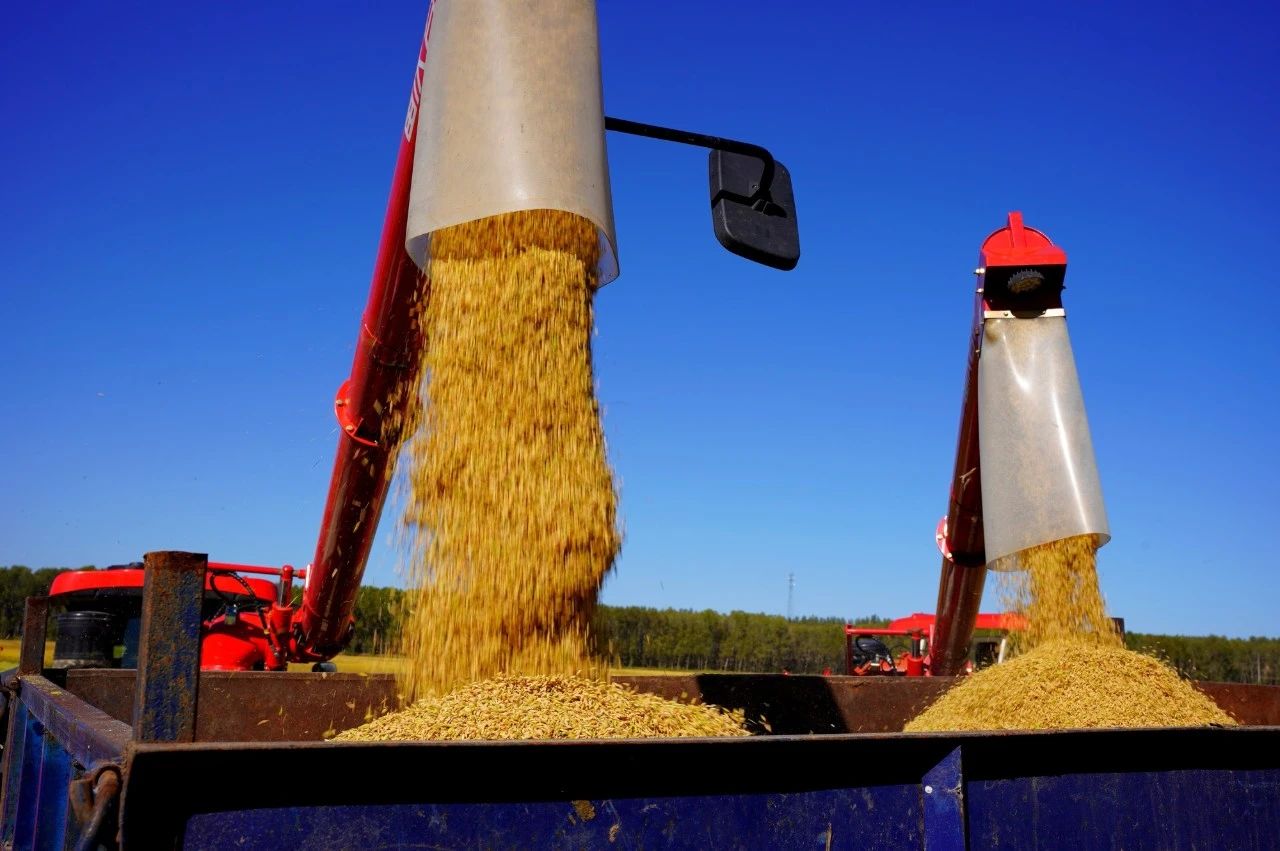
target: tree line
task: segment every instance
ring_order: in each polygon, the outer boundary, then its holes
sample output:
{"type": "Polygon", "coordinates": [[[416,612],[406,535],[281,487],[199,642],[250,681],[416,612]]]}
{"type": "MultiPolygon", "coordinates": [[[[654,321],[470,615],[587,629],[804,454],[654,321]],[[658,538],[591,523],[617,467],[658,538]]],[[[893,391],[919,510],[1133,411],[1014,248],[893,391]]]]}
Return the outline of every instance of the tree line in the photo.
{"type": "Polygon", "coordinates": [[[47,594],[54,577],[68,569],[48,567],[33,570],[25,566],[16,565],[7,567],[0,566],[0,638],[13,638],[20,635],[25,613],[25,601],[27,597],[47,594]]]}
{"type": "MultiPolygon", "coordinates": [[[[725,615],[712,610],[696,611],[600,605],[595,613],[594,628],[598,649],[620,666],[695,670],[820,672],[827,668],[837,673],[844,664],[844,619],[807,617],[788,620],[780,616],[735,611],[725,615]]],[[[405,592],[397,588],[360,587],[356,603],[356,630],[348,651],[355,653],[394,653],[399,636],[405,592]]],[[[863,626],[885,626],[889,619],[870,616],[854,621],[863,626]]]]}
{"type": "Polygon", "coordinates": [[[1126,645],[1131,649],[1151,654],[1166,661],[1187,677],[1200,680],[1280,685],[1280,638],[1254,637],[1243,639],[1212,635],[1206,636],[1187,636],[1126,633],[1126,645]]]}
{"type": "MultiPolygon", "coordinates": [[[[734,611],[730,613],[601,605],[596,612],[595,623],[599,646],[618,666],[738,672],[753,671],[777,672],[785,669],[797,673],[841,672],[844,662],[844,618],[801,617],[788,620],[782,616],[734,611]]],[[[1173,665],[1182,675],[1203,680],[1280,684],[1280,638],[1158,635],[1128,632],[1125,643],[1131,649],[1153,654],[1173,665]]],[[[360,587],[356,603],[356,630],[347,652],[362,654],[396,652],[405,593],[398,588],[360,587]]],[[[0,567],[0,637],[15,637],[21,633],[25,597],[46,593],[53,578],[62,568],[0,567]]],[[[885,626],[889,620],[873,615],[851,621],[862,626],[885,626]]]]}
{"type": "MultiPolygon", "coordinates": [[[[828,668],[839,673],[844,665],[844,619],[813,617],[787,619],[781,616],[737,611],[726,614],[710,610],[699,611],[601,605],[596,614],[595,624],[600,648],[618,665],[630,667],[741,672],[747,671],[819,673],[828,668]]],[[[1125,638],[1127,648],[1159,657],[1191,679],[1280,685],[1280,638],[1164,635],[1127,632],[1125,638]]],[[[357,627],[350,651],[357,653],[393,652],[398,637],[403,591],[393,588],[361,587],[357,601],[357,627]]],[[[858,626],[884,627],[890,620],[873,615],[849,620],[858,626]]],[[[895,652],[905,649],[905,641],[886,641],[895,652]]]]}

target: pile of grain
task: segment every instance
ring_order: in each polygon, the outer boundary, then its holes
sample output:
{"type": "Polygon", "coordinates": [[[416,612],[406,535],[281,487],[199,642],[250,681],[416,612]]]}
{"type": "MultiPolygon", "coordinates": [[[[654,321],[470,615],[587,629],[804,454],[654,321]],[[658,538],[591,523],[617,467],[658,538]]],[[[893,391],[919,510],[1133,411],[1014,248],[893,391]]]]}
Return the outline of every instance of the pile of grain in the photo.
{"type": "Polygon", "coordinates": [[[590,343],[598,246],[595,226],[580,217],[551,210],[501,215],[437,232],[431,241],[430,292],[422,313],[424,389],[408,415],[406,526],[410,532],[409,593],[402,634],[408,670],[401,684],[410,698],[444,694],[463,684],[505,673],[564,675],[593,670],[590,626],[600,586],[620,547],[615,496],[594,389],[590,343]]]}
{"type": "Polygon", "coordinates": [[[1096,571],[1096,540],[1091,536],[1078,536],[1034,547],[1017,554],[1021,572],[1003,575],[1002,596],[1007,607],[1026,616],[1026,630],[1010,635],[1017,658],[981,671],[957,684],[904,728],[909,732],[976,730],[1062,729],[1068,728],[1227,725],[1236,724],[1212,700],[1181,679],[1174,669],[1151,657],[1127,650],[1105,609],[1096,571]]]}
{"type": "Polygon", "coordinates": [[[442,697],[424,699],[406,709],[337,735],[339,741],[478,740],[519,739],[574,739],[745,736],[742,712],[724,712],[712,706],[681,704],[652,695],[634,692],[620,685],[582,677],[530,677],[500,676],[462,687],[442,697]]]}
{"type": "Polygon", "coordinates": [[[904,728],[910,732],[981,730],[1009,730],[1120,727],[1195,726],[1208,724],[1235,725],[1234,721],[1208,697],[1180,678],[1176,671],[1156,659],[1115,646],[1077,638],[1050,640],[1009,662],[987,668],[957,685],[904,728]]]}

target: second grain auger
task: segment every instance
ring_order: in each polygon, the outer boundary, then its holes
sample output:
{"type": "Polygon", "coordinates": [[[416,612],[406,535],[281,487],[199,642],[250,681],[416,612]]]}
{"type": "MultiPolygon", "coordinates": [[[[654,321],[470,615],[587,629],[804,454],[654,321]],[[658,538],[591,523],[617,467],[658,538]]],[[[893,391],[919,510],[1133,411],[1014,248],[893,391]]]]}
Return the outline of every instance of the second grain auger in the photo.
{"type": "Polygon", "coordinates": [[[968,653],[988,569],[1017,569],[1017,554],[1035,546],[1087,534],[1101,547],[1110,537],[1092,443],[1062,304],[1067,254],[1040,231],[1025,226],[1020,213],[1011,212],[1006,225],[985,239],[979,257],[974,313],[956,459],[948,511],[938,527],[937,540],[943,557],[936,618],[930,644],[930,671],[943,676],[962,672],[968,653]]]}

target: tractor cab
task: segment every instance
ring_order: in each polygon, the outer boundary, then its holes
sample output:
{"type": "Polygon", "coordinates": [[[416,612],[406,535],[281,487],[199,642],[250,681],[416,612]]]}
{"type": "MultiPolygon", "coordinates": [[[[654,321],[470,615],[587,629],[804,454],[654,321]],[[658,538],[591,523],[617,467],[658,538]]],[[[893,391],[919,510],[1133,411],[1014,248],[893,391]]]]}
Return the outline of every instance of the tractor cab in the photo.
{"type": "MultiPolygon", "coordinates": [[[[142,615],[142,598],[145,572],[140,562],[92,570],[68,571],[56,576],[49,590],[50,602],[64,608],[55,618],[55,644],[51,667],[60,669],[81,668],[136,668],[137,664],[142,615]]],[[[224,565],[228,570],[216,570],[216,564],[210,564],[211,569],[206,575],[202,622],[235,623],[243,612],[258,616],[278,598],[277,584],[267,579],[241,576],[248,566],[224,565]]]]}
{"type": "MultiPolygon", "coordinates": [[[[845,673],[852,676],[884,675],[925,676],[931,673],[930,656],[935,620],[934,614],[914,613],[910,616],[893,620],[887,627],[877,628],[845,625],[846,651],[845,673]],[[888,644],[895,639],[907,639],[906,648],[895,653],[888,644]]],[[[978,614],[974,629],[974,635],[963,670],[967,673],[1004,661],[1008,647],[1008,632],[1025,628],[1025,619],[1014,613],[978,614]]]]}

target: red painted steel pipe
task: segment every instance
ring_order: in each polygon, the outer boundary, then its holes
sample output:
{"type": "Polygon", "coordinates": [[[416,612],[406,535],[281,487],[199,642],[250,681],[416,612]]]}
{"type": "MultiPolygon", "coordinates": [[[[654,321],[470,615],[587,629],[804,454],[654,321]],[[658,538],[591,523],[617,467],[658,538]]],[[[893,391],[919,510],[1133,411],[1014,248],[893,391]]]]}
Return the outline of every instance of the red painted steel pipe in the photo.
{"type": "Polygon", "coordinates": [[[308,569],[302,604],[295,616],[292,656],[299,661],[326,660],[341,651],[350,639],[353,626],[352,612],[383,507],[400,438],[393,425],[400,419],[393,415],[409,401],[417,374],[419,339],[414,305],[426,295],[426,282],[404,247],[417,124],[431,17],[428,13],[372,278],[371,289],[359,334],[350,378],[340,387],[334,407],[342,429],[313,563],[308,569]]]}
{"type": "Polygon", "coordinates": [[[963,669],[980,606],[986,578],[984,535],[983,529],[978,431],[978,368],[983,320],[983,298],[979,287],[971,336],[956,457],[947,516],[939,536],[942,562],[935,622],[930,648],[930,671],[936,675],[956,675],[963,669]]]}
{"type": "Polygon", "coordinates": [[[243,574],[283,577],[286,573],[292,578],[305,579],[306,570],[294,568],[290,564],[279,567],[262,566],[210,561],[208,566],[210,571],[217,572],[227,572],[243,574]]]}

